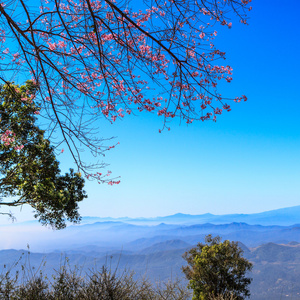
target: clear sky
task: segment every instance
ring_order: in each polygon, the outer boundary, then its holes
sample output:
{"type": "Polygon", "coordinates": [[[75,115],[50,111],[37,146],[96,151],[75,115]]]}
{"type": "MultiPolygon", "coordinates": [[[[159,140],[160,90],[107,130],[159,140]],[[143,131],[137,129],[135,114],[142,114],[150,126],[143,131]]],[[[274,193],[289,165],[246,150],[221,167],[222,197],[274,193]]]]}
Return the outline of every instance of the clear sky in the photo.
{"type": "MultiPolygon", "coordinates": [[[[233,82],[222,85],[220,92],[224,95],[233,97],[245,94],[249,102],[233,104],[231,112],[223,114],[216,123],[210,122],[200,122],[187,126],[176,121],[171,124],[171,131],[157,132],[162,126],[162,119],[148,113],[137,116],[128,116],[112,125],[103,121],[99,126],[99,137],[115,136],[120,145],[108,153],[104,161],[111,164],[109,168],[115,176],[121,176],[121,183],[115,186],[99,185],[95,182],[86,182],[86,190],[89,196],[80,206],[81,215],[118,217],[123,216],[135,217],[140,216],[146,217],[179,213],[200,214],[209,212],[215,214],[259,212],[289,206],[300,205],[300,73],[300,28],[299,24],[300,2],[296,0],[283,1],[275,0],[253,0],[253,9],[249,14],[249,26],[242,25],[234,17],[232,29],[221,29],[215,41],[220,50],[226,51],[227,63],[233,67],[233,82]]],[[[63,171],[72,166],[66,152],[59,157],[63,171]]],[[[31,209],[24,207],[22,214],[15,213],[19,220],[29,218],[31,209]]]]}

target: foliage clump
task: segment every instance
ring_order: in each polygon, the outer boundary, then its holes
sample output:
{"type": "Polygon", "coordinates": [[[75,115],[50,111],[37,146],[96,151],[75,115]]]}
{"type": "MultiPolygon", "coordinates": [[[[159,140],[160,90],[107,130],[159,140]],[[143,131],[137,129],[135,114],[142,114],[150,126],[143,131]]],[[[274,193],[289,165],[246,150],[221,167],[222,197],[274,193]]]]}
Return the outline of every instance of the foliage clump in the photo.
{"type": "MultiPolygon", "coordinates": [[[[36,124],[39,113],[39,107],[34,101],[37,90],[37,86],[31,81],[27,81],[25,85],[19,86],[9,82],[0,86],[0,206],[12,207],[21,206],[28,203],[35,211],[35,216],[42,224],[52,226],[53,228],[60,229],[65,227],[65,221],[77,222],[81,219],[78,213],[78,203],[87,197],[84,189],[84,180],[80,174],[71,169],[69,173],[62,175],[59,167],[59,163],[56,157],[54,147],[50,145],[49,140],[45,138],[44,133],[36,124]],[[6,203],[2,199],[9,199],[6,203]]],[[[2,211],[1,214],[8,214],[2,211]]]]}
{"type": "Polygon", "coordinates": [[[183,271],[189,281],[189,288],[193,289],[193,300],[226,299],[232,299],[241,300],[251,295],[248,287],[252,280],[246,276],[248,271],[252,270],[252,264],[242,256],[243,250],[239,247],[237,242],[231,242],[227,240],[221,243],[221,238],[218,236],[213,238],[210,234],[205,239],[205,243],[198,243],[197,247],[191,249],[183,255],[188,264],[187,266],[183,267],[183,271]]]}

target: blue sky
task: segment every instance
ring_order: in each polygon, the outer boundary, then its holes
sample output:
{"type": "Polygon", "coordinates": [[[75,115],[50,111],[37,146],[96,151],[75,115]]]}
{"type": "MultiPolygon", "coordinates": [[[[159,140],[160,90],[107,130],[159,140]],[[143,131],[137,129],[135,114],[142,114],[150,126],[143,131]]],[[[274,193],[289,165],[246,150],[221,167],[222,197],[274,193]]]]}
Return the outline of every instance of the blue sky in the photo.
{"type": "MultiPolygon", "coordinates": [[[[128,116],[112,125],[104,121],[99,124],[99,136],[106,137],[115,136],[120,145],[108,153],[105,159],[114,175],[121,176],[121,184],[116,186],[99,185],[95,182],[86,182],[86,190],[89,196],[80,206],[80,213],[84,215],[120,217],[153,216],[181,213],[200,214],[209,212],[215,214],[259,212],[289,206],[300,205],[300,121],[299,114],[300,108],[299,73],[300,63],[299,56],[300,50],[299,1],[255,0],[252,5],[253,9],[249,14],[249,26],[242,25],[234,17],[232,29],[221,29],[215,42],[221,51],[226,51],[227,63],[233,67],[233,82],[222,85],[220,90],[223,95],[233,97],[245,94],[248,98],[247,102],[232,105],[232,111],[219,117],[217,123],[209,122],[200,122],[187,126],[176,121],[171,124],[171,131],[157,132],[162,126],[162,119],[150,114],[142,114],[138,116],[128,116]]],[[[59,157],[63,171],[72,166],[66,152],[59,157]]],[[[21,214],[16,212],[17,219],[22,220],[31,217],[30,208],[24,207],[21,214]]]]}

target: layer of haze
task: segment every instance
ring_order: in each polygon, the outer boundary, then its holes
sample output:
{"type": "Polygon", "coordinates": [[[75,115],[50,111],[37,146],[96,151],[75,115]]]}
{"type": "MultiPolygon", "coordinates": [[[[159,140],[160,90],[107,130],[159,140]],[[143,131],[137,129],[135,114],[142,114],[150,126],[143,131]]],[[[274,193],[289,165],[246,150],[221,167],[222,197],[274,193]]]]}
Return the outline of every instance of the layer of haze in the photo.
{"type": "MultiPolygon", "coordinates": [[[[155,115],[147,114],[128,116],[112,125],[103,121],[99,124],[99,137],[106,137],[116,136],[115,141],[121,143],[107,154],[104,161],[110,164],[109,168],[115,176],[121,176],[121,183],[115,186],[99,185],[95,182],[86,182],[86,190],[89,196],[80,206],[81,215],[121,217],[119,216],[146,217],[179,213],[200,214],[208,212],[216,214],[237,213],[252,213],[300,204],[300,190],[299,186],[300,170],[300,112],[299,69],[300,37],[299,16],[300,2],[296,0],[286,1],[256,0],[250,13],[249,26],[242,25],[234,17],[232,29],[220,28],[216,41],[219,49],[227,54],[225,64],[231,65],[234,71],[232,83],[220,85],[220,91],[224,96],[233,97],[245,94],[248,98],[248,102],[236,104],[232,103],[232,111],[219,117],[217,123],[209,122],[198,122],[188,126],[175,120],[170,124],[171,130],[158,133],[162,126],[162,120],[155,115]]],[[[73,166],[66,151],[59,158],[63,170],[73,166]]],[[[16,212],[16,217],[21,220],[32,218],[31,209],[24,207],[22,213],[16,212]]]]}

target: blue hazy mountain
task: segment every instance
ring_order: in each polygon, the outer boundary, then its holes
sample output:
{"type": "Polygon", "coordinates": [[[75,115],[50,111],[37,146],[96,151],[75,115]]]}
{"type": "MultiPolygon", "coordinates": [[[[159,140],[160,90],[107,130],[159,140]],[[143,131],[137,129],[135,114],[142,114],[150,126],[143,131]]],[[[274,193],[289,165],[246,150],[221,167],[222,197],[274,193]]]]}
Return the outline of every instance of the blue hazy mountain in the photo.
{"type": "Polygon", "coordinates": [[[173,215],[160,217],[148,218],[130,218],[126,217],[122,218],[113,218],[83,217],[82,224],[106,221],[123,222],[140,225],[143,224],[158,224],[162,223],[169,224],[203,224],[205,223],[220,224],[236,222],[237,223],[246,223],[250,225],[281,225],[286,226],[300,223],[300,205],[292,207],[278,209],[259,213],[247,214],[236,214],[216,215],[208,213],[199,215],[195,215],[178,213],[173,215]]]}
{"type": "Polygon", "coordinates": [[[70,264],[79,266],[84,265],[85,270],[108,263],[114,268],[118,266],[122,270],[129,268],[141,275],[147,271],[147,276],[160,279],[166,279],[171,276],[181,276],[181,266],[185,263],[181,255],[199,242],[203,242],[206,234],[219,235],[223,238],[239,242],[246,256],[255,263],[253,272],[255,279],[253,285],[257,295],[256,299],[277,299],[281,292],[283,287],[296,286],[300,280],[300,210],[300,206],[291,207],[254,214],[239,214],[221,215],[205,214],[201,215],[177,214],[169,216],[152,218],[115,218],[83,217],[81,224],[77,225],[69,224],[67,228],[60,231],[56,231],[43,227],[36,221],[32,221],[0,226],[0,260],[4,264],[10,267],[27,251],[7,250],[2,249],[25,249],[28,243],[30,247],[32,265],[39,266],[43,260],[47,262],[47,274],[53,272],[53,267],[57,268],[66,255],[70,260],[70,264]],[[273,296],[262,294],[269,288],[273,296]]]}
{"type": "Polygon", "coordinates": [[[152,245],[149,247],[145,248],[138,253],[141,254],[148,254],[166,251],[172,250],[183,249],[183,251],[191,247],[192,247],[192,245],[183,241],[179,239],[175,239],[173,240],[169,240],[162,242],[157,243],[152,245]]]}
{"type": "Polygon", "coordinates": [[[111,250],[138,251],[150,247],[155,244],[165,242],[169,240],[180,240],[188,244],[193,245],[204,241],[204,237],[208,234],[219,235],[225,239],[239,241],[250,247],[254,247],[267,242],[282,243],[286,244],[293,241],[300,242],[300,225],[283,226],[275,225],[267,226],[233,222],[229,224],[209,224],[211,223],[192,225],[169,225],[165,224],[153,225],[136,225],[119,222],[98,222],[93,224],[88,224],[77,226],[70,226],[63,230],[59,231],[53,231],[40,226],[32,227],[21,226],[5,227],[0,227],[0,249],[25,249],[28,243],[32,251],[50,252],[55,250],[72,251],[89,251],[94,247],[94,251],[106,252],[111,250]]]}
{"type": "Polygon", "coordinates": [[[254,214],[242,214],[220,215],[206,214],[200,215],[178,214],[164,217],[148,218],[115,218],[83,217],[82,223],[78,225],[70,225],[64,230],[56,231],[43,227],[36,221],[32,221],[0,226],[0,249],[25,249],[28,243],[33,251],[39,251],[48,252],[56,250],[72,250],[89,245],[105,249],[122,249],[129,251],[150,247],[155,243],[160,243],[168,240],[181,239],[184,243],[193,244],[202,241],[207,234],[219,235],[227,239],[240,241],[249,246],[254,247],[266,242],[283,243],[288,243],[292,241],[300,242],[300,221],[300,206],[286,208],[254,214]]]}
{"type": "Polygon", "coordinates": [[[197,224],[202,223],[206,223],[221,224],[234,222],[241,223],[246,223],[252,225],[284,225],[286,226],[300,223],[300,205],[297,206],[268,211],[259,213],[249,214],[234,214],[222,215],[204,214],[200,215],[178,214],[166,217],[162,217],[156,218],[158,222],[163,222],[167,223],[169,222],[197,224]]]}
{"type": "MultiPolygon", "coordinates": [[[[246,223],[250,225],[278,225],[287,226],[296,224],[300,224],[300,205],[291,207],[250,214],[234,214],[216,215],[209,213],[195,215],[179,213],[172,215],[149,218],[141,217],[137,218],[123,217],[118,218],[106,217],[83,216],[79,226],[88,224],[103,223],[109,224],[113,222],[141,225],[156,225],[160,224],[163,226],[173,224],[183,224],[187,225],[211,223],[212,224],[239,223],[246,223]]],[[[28,221],[20,223],[13,223],[9,226],[20,226],[29,225],[33,226],[39,223],[36,221],[28,221]]]]}

